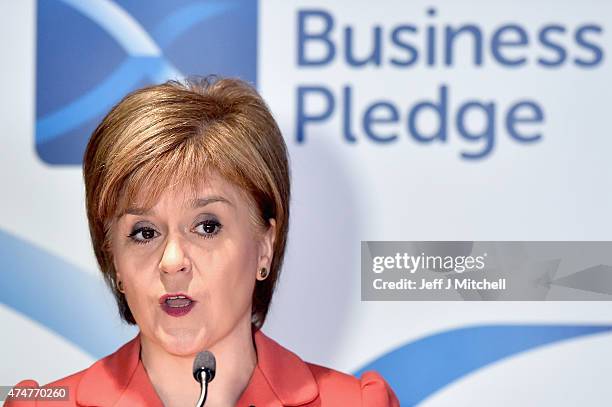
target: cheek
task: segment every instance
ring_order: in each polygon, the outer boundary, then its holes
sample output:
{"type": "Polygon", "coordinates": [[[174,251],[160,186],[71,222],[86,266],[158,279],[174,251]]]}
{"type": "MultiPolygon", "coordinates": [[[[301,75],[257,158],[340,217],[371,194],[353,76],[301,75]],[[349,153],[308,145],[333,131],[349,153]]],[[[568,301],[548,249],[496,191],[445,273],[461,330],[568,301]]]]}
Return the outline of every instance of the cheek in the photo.
{"type": "Polygon", "coordinates": [[[128,286],[134,287],[139,284],[146,282],[148,278],[153,276],[152,270],[156,270],[158,262],[155,257],[150,251],[144,250],[126,250],[124,251],[119,251],[114,260],[115,267],[117,272],[128,286]]]}
{"type": "Polygon", "coordinates": [[[134,249],[120,249],[115,252],[114,263],[116,269],[119,274],[125,288],[126,296],[130,309],[136,318],[143,317],[149,308],[150,310],[150,300],[148,294],[155,285],[157,277],[150,271],[156,269],[155,258],[144,250],[134,249]]]}
{"type": "Polygon", "coordinates": [[[217,260],[215,267],[208,266],[209,273],[205,264],[203,265],[204,275],[203,281],[210,296],[211,305],[218,313],[236,312],[240,313],[250,308],[255,281],[257,262],[257,253],[254,245],[247,242],[240,245],[228,245],[221,251],[214,254],[217,260]]]}

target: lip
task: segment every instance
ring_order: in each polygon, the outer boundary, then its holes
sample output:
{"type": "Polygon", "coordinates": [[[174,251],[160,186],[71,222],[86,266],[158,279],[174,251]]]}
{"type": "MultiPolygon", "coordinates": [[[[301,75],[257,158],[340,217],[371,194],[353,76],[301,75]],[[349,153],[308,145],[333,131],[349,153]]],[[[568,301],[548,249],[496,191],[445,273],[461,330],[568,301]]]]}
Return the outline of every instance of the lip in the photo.
{"type": "Polygon", "coordinates": [[[179,317],[183,316],[187,314],[192,310],[196,303],[196,301],[191,297],[186,294],[182,293],[173,293],[171,294],[167,294],[163,296],[159,299],[161,309],[165,312],[170,316],[175,317],[179,317]],[[174,296],[183,296],[191,301],[188,306],[180,307],[171,307],[166,303],[166,299],[174,296]]]}
{"type": "Polygon", "coordinates": [[[166,294],[162,296],[159,298],[159,302],[160,304],[164,304],[166,300],[170,297],[181,296],[183,296],[190,300],[190,301],[195,302],[195,300],[187,294],[180,292],[177,293],[172,293],[166,294]]]}

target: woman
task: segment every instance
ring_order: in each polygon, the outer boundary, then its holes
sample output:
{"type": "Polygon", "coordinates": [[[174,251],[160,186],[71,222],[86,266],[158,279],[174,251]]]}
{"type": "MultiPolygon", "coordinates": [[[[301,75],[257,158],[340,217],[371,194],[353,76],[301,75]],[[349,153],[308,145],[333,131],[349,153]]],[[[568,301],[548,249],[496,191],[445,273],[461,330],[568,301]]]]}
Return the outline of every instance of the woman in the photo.
{"type": "MultiPolygon", "coordinates": [[[[134,91],[117,104],[100,123],[88,143],[84,158],[84,176],[89,227],[98,264],[117,301],[121,317],[129,324],[138,324],[139,334],[120,349],[84,370],[49,384],[69,388],[69,400],[52,405],[138,406],[194,406],[200,395],[200,384],[192,378],[192,364],[197,353],[207,349],[215,355],[218,369],[209,387],[206,406],[399,406],[393,391],[376,372],[365,373],[361,379],[306,362],[261,332],[283,260],[289,224],[290,181],[286,147],[277,125],[261,97],[248,84],[236,79],[192,80],[182,83],[174,81],[134,91]]],[[[33,381],[21,381],[18,386],[38,385],[33,381]]]]}

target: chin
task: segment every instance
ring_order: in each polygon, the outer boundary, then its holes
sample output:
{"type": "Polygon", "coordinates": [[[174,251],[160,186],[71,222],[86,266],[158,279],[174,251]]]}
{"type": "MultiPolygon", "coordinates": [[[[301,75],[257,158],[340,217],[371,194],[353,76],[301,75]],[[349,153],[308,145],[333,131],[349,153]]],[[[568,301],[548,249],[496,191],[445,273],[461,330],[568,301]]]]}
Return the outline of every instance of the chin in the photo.
{"type": "Polygon", "coordinates": [[[168,353],[180,356],[194,355],[204,349],[206,341],[200,326],[199,329],[177,328],[164,329],[162,334],[158,338],[162,346],[168,353]]]}

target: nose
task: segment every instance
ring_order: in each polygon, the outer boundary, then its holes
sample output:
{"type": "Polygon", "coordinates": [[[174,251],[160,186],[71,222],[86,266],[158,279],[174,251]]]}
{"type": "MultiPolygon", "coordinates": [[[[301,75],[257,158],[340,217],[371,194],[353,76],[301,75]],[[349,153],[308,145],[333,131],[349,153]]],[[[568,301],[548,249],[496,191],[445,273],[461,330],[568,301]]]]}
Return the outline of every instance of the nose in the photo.
{"type": "Polygon", "coordinates": [[[186,254],[179,236],[173,238],[169,238],[166,244],[159,266],[160,271],[165,274],[169,274],[182,271],[190,271],[191,267],[190,261],[186,254]]]}

